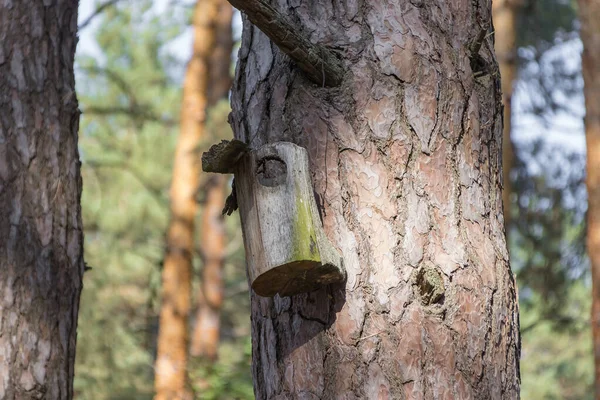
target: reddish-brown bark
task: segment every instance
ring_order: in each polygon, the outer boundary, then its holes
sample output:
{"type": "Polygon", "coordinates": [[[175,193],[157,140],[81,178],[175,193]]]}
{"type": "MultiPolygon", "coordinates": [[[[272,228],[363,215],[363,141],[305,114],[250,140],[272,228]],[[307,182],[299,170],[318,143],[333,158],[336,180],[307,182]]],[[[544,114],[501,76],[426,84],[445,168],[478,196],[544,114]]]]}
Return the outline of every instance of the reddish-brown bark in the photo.
{"type": "Polygon", "coordinates": [[[264,34],[245,20],[232,101],[232,123],[236,138],[250,142],[253,147],[282,139],[308,148],[313,183],[328,237],[341,252],[348,277],[347,282],[302,295],[270,298],[252,297],[253,373],[256,399],[516,399],[519,395],[519,338],[515,280],[510,271],[502,218],[501,167],[502,122],[500,85],[491,37],[485,38],[477,60],[469,60],[471,45],[491,21],[491,1],[451,1],[345,0],[334,2],[273,3],[314,42],[336,49],[348,71],[339,89],[313,84],[264,34]]]}
{"type": "Polygon", "coordinates": [[[225,240],[223,217],[221,212],[225,201],[225,175],[211,176],[206,185],[206,202],[203,210],[201,231],[202,237],[201,249],[204,261],[204,265],[198,303],[197,319],[192,338],[191,354],[195,356],[202,356],[214,360],[217,356],[220,331],[220,312],[223,300],[223,287],[222,270],[224,258],[225,240]]]}
{"type": "Polygon", "coordinates": [[[50,2],[20,0],[0,2],[0,399],[72,399],[77,320],[84,267],[80,200],[82,185],[77,143],[79,116],[73,68],[77,36],[77,0],[57,0],[50,2]]]}
{"type": "MultiPolygon", "coordinates": [[[[203,356],[213,360],[217,357],[220,332],[220,315],[223,299],[223,284],[222,271],[225,254],[225,230],[223,218],[221,211],[224,205],[226,180],[224,176],[216,175],[209,178],[205,186],[206,196],[206,203],[202,214],[201,237],[201,249],[204,265],[198,299],[198,306],[196,322],[192,336],[191,354],[195,356],[203,356]]],[[[218,101],[227,98],[232,84],[231,69],[231,55],[233,48],[232,25],[233,7],[225,0],[210,0],[217,4],[218,10],[214,24],[216,35],[216,43],[215,48],[210,58],[209,67],[208,107],[214,106],[218,101]]],[[[213,131],[212,137],[216,140],[216,136],[213,131]]]]}
{"type": "Polygon", "coordinates": [[[196,198],[200,168],[199,157],[197,151],[204,133],[207,100],[206,95],[208,84],[208,59],[213,50],[216,39],[211,25],[217,12],[217,8],[212,2],[198,1],[193,18],[194,35],[192,57],[188,64],[184,83],[180,124],[180,131],[175,154],[170,196],[171,204],[171,220],[168,228],[166,248],[162,277],[162,297],[155,376],[156,400],[191,399],[191,394],[187,386],[187,357],[189,340],[188,325],[191,297],[191,278],[194,236],[194,221],[197,209],[196,198]]]}
{"type": "Polygon", "coordinates": [[[587,177],[586,181],[588,193],[587,229],[587,245],[592,271],[592,313],[591,317],[595,358],[595,385],[596,399],[600,399],[600,4],[595,0],[578,0],[579,12],[581,23],[581,39],[583,43],[582,66],[586,112],[585,121],[587,152],[587,177]]]}
{"type": "Polygon", "coordinates": [[[493,10],[493,17],[495,49],[499,65],[504,108],[503,153],[503,193],[504,215],[505,225],[508,231],[510,224],[510,199],[512,191],[512,187],[510,179],[510,173],[514,164],[514,153],[513,144],[511,138],[511,102],[513,90],[513,84],[517,74],[516,58],[517,54],[516,41],[516,20],[519,10],[522,5],[520,0],[496,0],[492,2],[493,10]]]}

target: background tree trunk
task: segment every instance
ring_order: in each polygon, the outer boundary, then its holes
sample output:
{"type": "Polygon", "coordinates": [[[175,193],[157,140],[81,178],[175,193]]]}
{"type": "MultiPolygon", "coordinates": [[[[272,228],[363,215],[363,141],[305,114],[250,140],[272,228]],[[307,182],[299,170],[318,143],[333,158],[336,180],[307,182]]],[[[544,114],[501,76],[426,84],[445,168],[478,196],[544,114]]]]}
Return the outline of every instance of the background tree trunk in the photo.
{"type": "Polygon", "coordinates": [[[491,22],[491,1],[409,1],[375,0],[361,1],[278,3],[280,12],[289,17],[310,40],[336,50],[348,71],[340,88],[327,88],[311,83],[265,35],[245,20],[232,100],[232,123],[236,137],[256,147],[268,142],[287,140],[308,148],[314,187],[327,234],[343,255],[348,277],[346,283],[293,297],[252,298],[253,373],[256,399],[379,399],[516,399],[519,393],[519,351],[518,312],[515,283],[510,270],[502,220],[501,165],[502,126],[500,84],[490,36],[485,39],[478,54],[471,54],[474,44],[491,22]]]}
{"type": "MultiPolygon", "coordinates": [[[[206,203],[202,214],[201,237],[201,250],[204,262],[200,291],[198,295],[198,306],[196,322],[192,336],[191,355],[196,356],[203,356],[213,360],[217,357],[220,332],[220,315],[223,299],[223,285],[222,272],[225,254],[225,229],[222,212],[225,200],[225,187],[227,183],[226,177],[222,175],[214,175],[209,178],[205,186],[206,194],[206,203]]],[[[214,28],[216,32],[216,46],[210,58],[209,68],[208,107],[213,107],[219,101],[227,98],[232,85],[231,68],[231,55],[233,48],[232,25],[233,7],[225,0],[211,0],[217,4],[218,10],[214,24],[214,28]]],[[[217,135],[212,135],[216,143],[217,135]]]]}
{"type": "Polygon", "coordinates": [[[184,84],[180,122],[181,126],[175,155],[170,197],[171,203],[171,219],[167,233],[166,253],[164,262],[162,278],[162,294],[155,379],[156,400],[188,399],[192,397],[187,387],[187,358],[189,339],[188,324],[191,296],[191,281],[194,235],[194,221],[196,214],[196,195],[200,170],[198,148],[204,133],[207,100],[206,95],[208,84],[208,59],[214,49],[215,41],[215,33],[212,25],[218,10],[214,2],[198,1],[193,18],[194,35],[192,57],[188,64],[184,84]]]}
{"type": "Polygon", "coordinates": [[[80,199],[82,187],[78,149],[78,135],[79,113],[73,72],[74,56],[77,40],[77,0],[55,0],[48,5],[41,1],[22,0],[0,4],[0,399],[72,399],[77,320],[84,267],[80,199]]]}
{"type": "Polygon", "coordinates": [[[507,235],[509,230],[511,213],[510,204],[510,198],[512,191],[510,173],[514,164],[514,151],[511,136],[511,116],[512,112],[511,103],[514,82],[517,75],[517,68],[516,61],[517,57],[516,38],[516,21],[521,4],[521,0],[496,0],[492,2],[493,8],[493,20],[496,55],[499,63],[504,110],[503,147],[503,192],[504,218],[507,235]]]}
{"type": "Polygon", "coordinates": [[[588,194],[587,229],[587,245],[592,271],[592,317],[591,315],[595,358],[595,385],[596,399],[600,399],[600,4],[595,0],[578,0],[579,12],[581,23],[581,39],[583,43],[582,66],[586,112],[585,121],[587,152],[587,186],[588,194]]]}

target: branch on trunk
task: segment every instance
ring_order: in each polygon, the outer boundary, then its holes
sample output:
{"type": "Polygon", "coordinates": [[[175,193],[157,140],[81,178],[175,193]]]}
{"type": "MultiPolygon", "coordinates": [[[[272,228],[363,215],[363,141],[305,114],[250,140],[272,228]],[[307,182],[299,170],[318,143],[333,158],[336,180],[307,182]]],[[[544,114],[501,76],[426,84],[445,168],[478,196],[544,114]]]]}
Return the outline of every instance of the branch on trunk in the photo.
{"type": "Polygon", "coordinates": [[[337,86],[341,83],[345,71],[341,62],[332,51],[322,46],[311,43],[307,38],[301,35],[300,30],[296,27],[283,15],[263,0],[228,0],[232,5],[246,14],[251,22],[264,33],[305,72],[312,81],[320,85],[329,86],[337,86]]]}

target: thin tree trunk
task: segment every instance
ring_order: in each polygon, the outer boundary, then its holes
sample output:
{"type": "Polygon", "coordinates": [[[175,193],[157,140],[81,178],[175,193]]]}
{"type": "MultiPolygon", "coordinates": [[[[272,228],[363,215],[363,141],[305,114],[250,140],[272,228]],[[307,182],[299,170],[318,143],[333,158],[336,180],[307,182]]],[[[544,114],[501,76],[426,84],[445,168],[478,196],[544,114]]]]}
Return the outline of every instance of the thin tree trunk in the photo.
{"type": "Polygon", "coordinates": [[[225,237],[223,218],[221,211],[225,202],[225,196],[224,192],[226,180],[224,176],[220,175],[210,177],[206,184],[206,202],[202,217],[202,251],[204,263],[197,315],[197,319],[192,338],[191,355],[200,356],[212,360],[217,359],[220,330],[220,312],[223,300],[223,292],[222,269],[224,257],[225,237]]]}
{"type": "Polygon", "coordinates": [[[166,252],[162,276],[162,301],[161,305],[155,379],[156,400],[187,399],[191,397],[187,382],[187,358],[189,339],[188,324],[191,296],[191,278],[194,236],[194,221],[196,214],[196,194],[200,169],[198,150],[204,131],[207,99],[206,94],[208,83],[208,58],[214,49],[215,35],[211,25],[217,9],[211,2],[199,1],[196,6],[193,19],[194,33],[192,57],[188,64],[184,84],[180,122],[181,126],[175,155],[170,197],[171,203],[171,219],[167,233],[166,252]]]}
{"type": "Polygon", "coordinates": [[[56,0],[50,3],[30,0],[0,2],[0,399],[72,399],[77,320],[84,267],[80,199],[82,186],[77,142],[78,136],[79,113],[73,72],[74,56],[77,40],[77,0],[56,0]]]}
{"type": "Polygon", "coordinates": [[[231,66],[231,57],[234,44],[232,28],[233,8],[226,0],[208,0],[215,3],[218,10],[214,23],[214,27],[216,36],[216,42],[214,50],[210,56],[209,63],[209,74],[210,78],[208,90],[208,107],[212,107],[221,100],[228,97],[232,85],[231,66]]]}
{"type": "MultiPolygon", "coordinates": [[[[202,216],[201,239],[201,248],[204,264],[200,290],[198,296],[198,306],[196,322],[192,336],[191,352],[192,356],[203,356],[214,361],[217,357],[220,332],[220,315],[223,299],[223,284],[222,273],[225,249],[225,228],[221,211],[224,205],[226,180],[223,175],[211,176],[205,186],[206,194],[206,203],[202,216]]],[[[208,0],[214,2],[219,9],[214,26],[216,33],[216,46],[210,58],[209,69],[208,107],[212,107],[220,100],[227,98],[232,84],[231,69],[231,55],[233,48],[232,25],[233,7],[225,0],[208,0]]]]}
{"type": "Polygon", "coordinates": [[[587,152],[587,180],[588,200],[587,223],[587,244],[592,270],[592,317],[591,315],[595,360],[595,385],[596,399],[600,399],[600,3],[596,0],[578,0],[581,29],[580,35],[583,43],[582,66],[586,112],[585,121],[587,152]]]}
{"type": "Polygon", "coordinates": [[[518,312],[515,282],[511,274],[502,221],[501,164],[502,123],[500,86],[491,37],[481,33],[491,23],[491,1],[402,1],[382,0],[341,2],[271,2],[314,42],[337,50],[347,71],[340,88],[328,88],[312,83],[262,32],[245,20],[232,100],[232,123],[236,137],[256,148],[268,142],[291,141],[308,149],[314,188],[328,236],[342,254],[347,274],[346,283],[291,297],[262,298],[252,294],[253,373],[256,399],[516,399],[519,395],[519,351],[518,312]],[[478,38],[486,37],[477,56],[470,54],[478,38]]]}
{"type": "Polygon", "coordinates": [[[511,112],[512,114],[511,102],[513,90],[513,84],[517,74],[516,55],[517,55],[516,42],[516,21],[519,9],[522,6],[520,0],[495,0],[492,2],[493,8],[493,22],[494,28],[495,46],[501,77],[501,82],[504,110],[503,151],[503,193],[504,217],[507,235],[510,227],[510,198],[512,191],[512,187],[510,179],[510,173],[514,164],[514,150],[511,138],[511,112]]]}

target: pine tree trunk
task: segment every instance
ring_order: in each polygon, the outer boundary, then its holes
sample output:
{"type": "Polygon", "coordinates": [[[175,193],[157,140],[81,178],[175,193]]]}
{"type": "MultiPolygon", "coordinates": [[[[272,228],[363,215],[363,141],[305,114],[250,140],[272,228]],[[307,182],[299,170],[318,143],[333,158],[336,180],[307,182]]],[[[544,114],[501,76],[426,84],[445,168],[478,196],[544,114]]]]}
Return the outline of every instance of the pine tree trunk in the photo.
{"type": "Polygon", "coordinates": [[[339,2],[272,2],[312,40],[337,51],[347,71],[340,88],[326,88],[314,84],[262,33],[245,19],[232,100],[232,123],[236,137],[258,147],[268,142],[291,141],[308,149],[313,184],[327,234],[343,256],[347,282],[293,297],[262,298],[252,294],[253,373],[256,399],[516,399],[519,395],[519,350],[518,311],[515,282],[510,270],[502,220],[501,165],[502,122],[500,86],[491,36],[486,37],[477,57],[470,54],[473,44],[491,22],[491,1],[403,1],[381,0],[339,2]]]}
{"type": "Polygon", "coordinates": [[[512,191],[512,187],[510,179],[510,173],[514,164],[514,150],[511,138],[511,112],[512,114],[511,102],[513,90],[513,84],[517,74],[516,55],[517,57],[516,40],[516,20],[518,11],[521,6],[520,0],[495,0],[493,3],[493,18],[496,55],[499,63],[504,109],[503,152],[503,192],[504,218],[507,234],[510,226],[510,198],[512,191]]]}
{"type": "Polygon", "coordinates": [[[84,267],[80,199],[82,187],[78,146],[79,113],[73,72],[74,56],[77,40],[77,0],[57,0],[50,2],[22,0],[0,2],[0,399],[72,399],[77,320],[84,267]]]}
{"type": "Polygon", "coordinates": [[[198,1],[193,18],[194,33],[192,57],[188,64],[184,83],[179,136],[176,149],[170,195],[171,205],[171,220],[168,228],[166,248],[162,277],[162,294],[155,378],[156,400],[190,399],[191,395],[187,382],[187,357],[189,340],[188,325],[191,297],[191,278],[195,228],[194,223],[197,209],[196,198],[200,168],[198,149],[204,133],[207,100],[206,95],[208,84],[208,59],[214,48],[215,34],[211,24],[215,17],[217,9],[212,2],[198,1]]]}
{"type": "Polygon", "coordinates": [[[206,184],[206,200],[202,217],[202,241],[201,246],[204,262],[204,266],[198,303],[197,319],[192,338],[191,355],[196,356],[201,356],[211,360],[217,359],[220,330],[220,312],[223,300],[223,287],[222,270],[224,258],[225,240],[225,235],[222,211],[225,200],[225,186],[226,180],[225,176],[211,176],[206,184]]]}
{"type": "Polygon", "coordinates": [[[585,121],[587,152],[587,186],[588,194],[587,229],[587,245],[592,271],[592,312],[591,316],[595,359],[595,385],[596,399],[600,399],[600,4],[595,0],[578,0],[581,29],[580,35],[583,43],[582,66],[586,112],[585,121]]]}
{"type": "MultiPolygon", "coordinates": [[[[222,211],[225,200],[225,187],[228,179],[221,175],[210,176],[206,186],[206,203],[202,214],[201,237],[201,248],[204,264],[199,295],[197,316],[192,337],[191,352],[192,356],[203,356],[214,361],[217,357],[220,334],[220,313],[223,301],[223,283],[222,272],[225,254],[225,230],[222,211]]],[[[217,19],[214,23],[214,28],[216,32],[216,45],[210,59],[209,68],[208,107],[212,107],[219,101],[227,98],[231,88],[232,80],[230,71],[231,65],[231,55],[233,48],[232,25],[233,7],[225,0],[212,0],[218,7],[217,19]]],[[[216,135],[212,135],[215,141],[217,141],[216,135]]]]}

